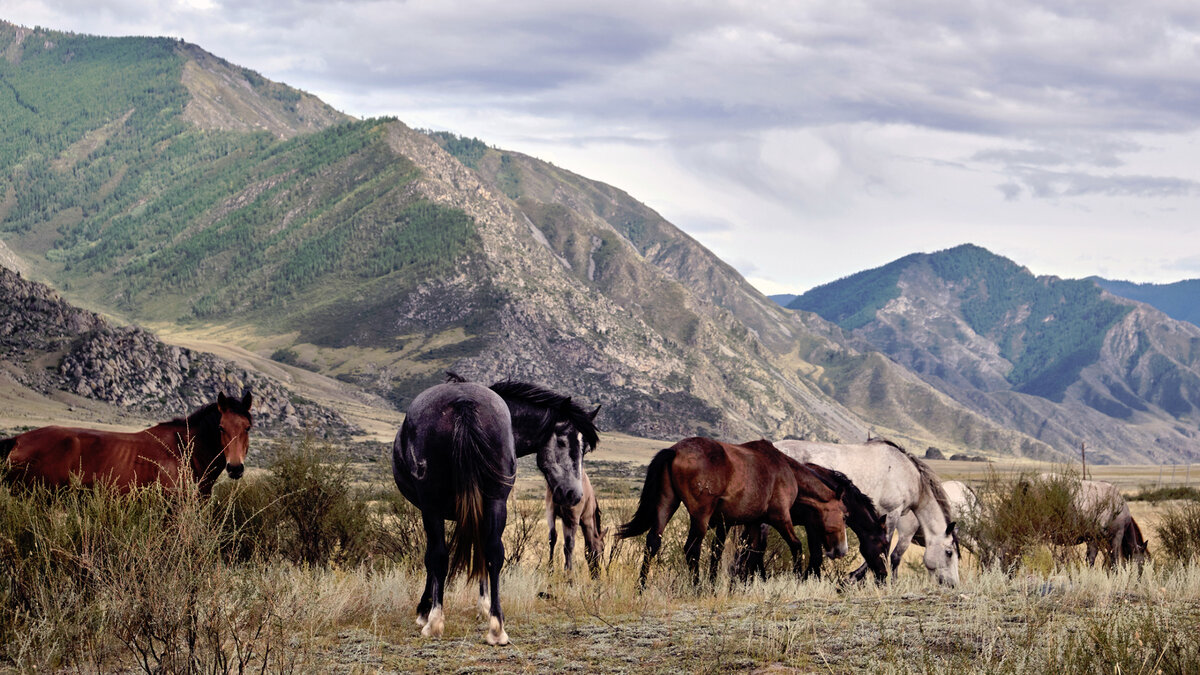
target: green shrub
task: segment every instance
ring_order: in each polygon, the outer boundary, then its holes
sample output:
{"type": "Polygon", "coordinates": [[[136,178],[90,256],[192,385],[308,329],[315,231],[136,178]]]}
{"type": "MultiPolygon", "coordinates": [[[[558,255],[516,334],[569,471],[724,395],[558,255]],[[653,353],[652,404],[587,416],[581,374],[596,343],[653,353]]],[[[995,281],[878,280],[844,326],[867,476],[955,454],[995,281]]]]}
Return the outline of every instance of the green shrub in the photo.
{"type": "Polygon", "coordinates": [[[1093,514],[1085,513],[1075,506],[1075,496],[1079,486],[1077,479],[1068,475],[1041,477],[1018,476],[1014,478],[1003,478],[993,471],[977,491],[981,505],[974,516],[960,523],[961,536],[972,538],[977,542],[982,562],[986,565],[996,564],[1011,573],[1036,546],[1047,545],[1052,547],[1055,563],[1064,563],[1076,544],[1086,540],[1103,538],[1103,533],[1093,514]]]}
{"type": "Polygon", "coordinates": [[[1189,500],[1200,502],[1200,489],[1188,486],[1172,486],[1156,488],[1143,487],[1140,492],[1128,499],[1132,501],[1148,501],[1154,503],[1175,500],[1189,500]]]}
{"type": "Polygon", "coordinates": [[[1171,507],[1164,513],[1160,522],[1156,527],[1156,535],[1163,552],[1175,559],[1182,561],[1200,561],[1200,503],[1193,502],[1184,505],[1171,507]]]}

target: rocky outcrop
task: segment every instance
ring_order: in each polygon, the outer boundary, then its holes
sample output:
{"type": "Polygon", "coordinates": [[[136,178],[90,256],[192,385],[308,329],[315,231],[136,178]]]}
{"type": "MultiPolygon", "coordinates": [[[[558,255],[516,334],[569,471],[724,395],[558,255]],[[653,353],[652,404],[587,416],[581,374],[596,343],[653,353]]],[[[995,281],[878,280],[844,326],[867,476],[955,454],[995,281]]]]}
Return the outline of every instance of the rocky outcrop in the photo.
{"type": "Polygon", "coordinates": [[[0,359],[16,364],[21,383],[38,391],[63,390],[155,418],[179,416],[213,401],[219,392],[239,396],[247,387],[253,391],[256,430],[270,435],[304,431],[320,436],[339,437],[358,432],[338,412],[296,396],[278,382],[213,355],[164,343],[138,327],[115,327],[98,315],[67,304],[47,287],[26,280],[10,270],[0,268],[0,359]]]}

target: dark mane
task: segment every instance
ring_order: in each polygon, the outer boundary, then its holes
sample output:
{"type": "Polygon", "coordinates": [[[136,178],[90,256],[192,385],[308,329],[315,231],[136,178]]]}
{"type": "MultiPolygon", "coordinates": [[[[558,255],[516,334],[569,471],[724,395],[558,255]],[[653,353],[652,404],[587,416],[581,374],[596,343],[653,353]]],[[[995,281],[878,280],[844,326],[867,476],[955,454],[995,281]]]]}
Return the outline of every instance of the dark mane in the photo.
{"type": "Polygon", "coordinates": [[[546,412],[543,431],[547,438],[554,424],[565,418],[581,435],[586,443],[593,448],[597,445],[599,440],[596,428],[587,411],[569,397],[533,384],[506,380],[492,384],[489,388],[509,403],[523,404],[527,407],[542,409],[546,412]],[[551,414],[557,412],[557,417],[551,414]]]}
{"type": "Polygon", "coordinates": [[[822,482],[832,489],[843,491],[843,499],[857,505],[864,506],[869,509],[870,513],[879,514],[872,499],[864,493],[844,474],[838,471],[812,464],[806,464],[806,466],[822,469],[814,472],[822,482]]]}
{"type": "Polygon", "coordinates": [[[899,451],[910,460],[918,471],[924,485],[930,490],[943,513],[947,523],[952,522],[952,517],[947,496],[936,473],[923,461],[895,442],[885,438],[874,438],[867,441],[867,445],[876,444],[881,444],[889,446],[899,451]]]}

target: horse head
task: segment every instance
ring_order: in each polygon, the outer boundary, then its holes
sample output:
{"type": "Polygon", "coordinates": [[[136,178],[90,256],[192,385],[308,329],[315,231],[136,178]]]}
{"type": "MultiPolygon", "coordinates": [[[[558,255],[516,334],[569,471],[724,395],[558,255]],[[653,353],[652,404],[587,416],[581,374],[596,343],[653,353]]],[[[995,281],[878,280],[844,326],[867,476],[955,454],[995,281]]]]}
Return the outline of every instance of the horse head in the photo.
{"type": "Polygon", "coordinates": [[[252,401],[252,393],[247,389],[242,398],[227,397],[223,392],[218,395],[217,408],[220,414],[219,429],[220,445],[226,464],[226,469],[231,479],[238,479],[244,474],[244,463],[249,447],[249,429],[252,423],[250,412],[252,401]]]}
{"type": "Polygon", "coordinates": [[[952,587],[956,586],[959,581],[958,565],[959,561],[958,545],[955,522],[949,522],[945,532],[936,536],[926,536],[926,547],[923,561],[925,566],[941,584],[952,587]]]}
{"type": "Polygon", "coordinates": [[[846,532],[849,513],[842,499],[842,489],[837,489],[832,491],[834,495],[832,499],[822,500],[805,497],[801,497],[798,502],[814,510],[820,522],[822,533],[822,552],[825,557],[832,559],[843,557],[848,553],[848,540],[846,532]]]}
{"type": "Polygon", "coordinates": [[[579,424],[580,420],[571,418],[577,417],[578,408],[568,397],[559,408],[561,416],[546,442],[537,452],[537,466],[546,478],[554,503],[565,506],[575,506],[582,500],[584,492],[582,474],[582,456],[594,449],[596,441],[594,428],[591,424],[599,411],[599,406],[590,413],[582,413],[587,424],[579,424]]]}

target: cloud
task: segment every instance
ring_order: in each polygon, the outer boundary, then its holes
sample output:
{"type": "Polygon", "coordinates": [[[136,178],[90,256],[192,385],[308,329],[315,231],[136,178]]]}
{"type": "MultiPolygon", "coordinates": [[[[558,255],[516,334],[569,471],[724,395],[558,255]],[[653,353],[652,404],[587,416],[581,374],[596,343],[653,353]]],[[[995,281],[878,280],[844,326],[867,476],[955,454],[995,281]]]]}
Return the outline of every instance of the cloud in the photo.
{"type": "Polygon", "coordinates": [[[1038,198],[1054,198],[1095,196],[1155,198],[1200,196],[1200,182],[1188,179],[1165,176],[1133,175],[1100,175],[1085,173],[1051,171],[1028,169],[1021,173],[1018,184],[1006,183],[997,187],[1010,199],[1025,191],[1038,198]]]}

